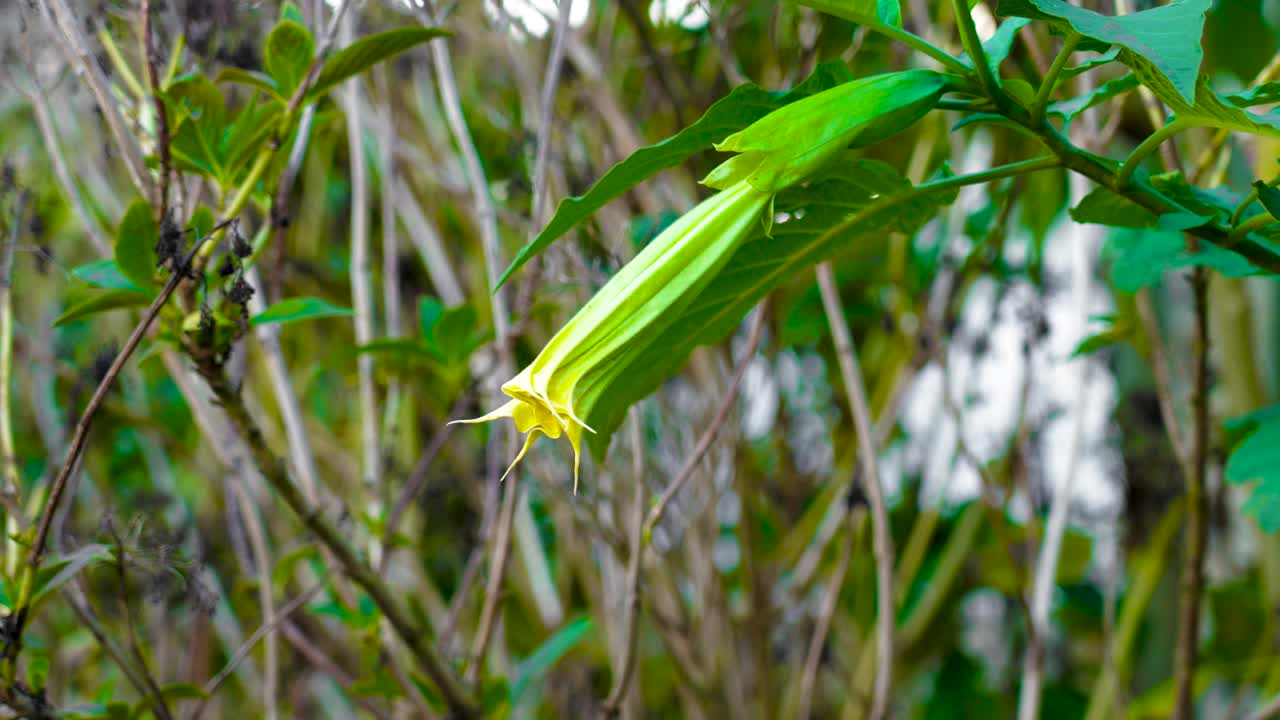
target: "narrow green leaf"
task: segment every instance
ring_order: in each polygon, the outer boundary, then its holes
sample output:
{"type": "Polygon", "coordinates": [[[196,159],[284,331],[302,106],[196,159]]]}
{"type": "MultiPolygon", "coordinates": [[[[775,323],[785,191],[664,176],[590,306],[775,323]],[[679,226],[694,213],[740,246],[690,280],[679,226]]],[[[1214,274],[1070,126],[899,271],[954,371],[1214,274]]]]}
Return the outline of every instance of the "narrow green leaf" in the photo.
{"type": "Polygon", "coordinates": [[[1139,229],[1156,227],[1158,218],[1155,214],[1143,206],[1125,197],[1106,188],[1098,187],[1085,196],[1077,206],[1070,209],[1069,213],[1072,219],[1079,223],[1089,223],[1139,229]]]}
{"type": "Polygon", "coordinates": [[[291,298],[275,303],[250,319],[250,324],[256,325],[291,322],[299,320],[338,316],[352,316],[353,310],[334,305],[320,298],[306,297],[304,298],[291,298]]]}
{"type": "Polygon", "coordinates": [[[514,679],[510,686],[510,701],[513,706],[517,705],[530,687],[541,682],[560,660],[594,628],[591,616],[583,616],[565,625],[554,633],[526,658],[517,665],[514,679]]]}
{"type": "Polygon", "coordinates": [[[447,30],[424,26],[411,26],[364,37],[334,54],[326,60],[315,83],[308,92],[307,97],[309,101],[320,97],[346,80],[367,70],[376,64],[432,39],[451,35],[447,30]]]}
{"type": "Polygon", "coordinates": [[[291,20],[301,25],[305,25],[305,18],[299,6],[289,0],[282,4],[280,20],[291,20]]]}
{"type": "Polygon", "coordinates": [[[40,600],[56,590],[81,571],[95,563],[108,560],[113,557],[110,546],[100,544],[93,544],[84,546],[69,554],[60,556],[46,561],[37,580],[37,586],[33,594],[32,606],[39,604],[40,600]]]}
{"type": "Polygon", "coordinates": [[[1238,107],[1248,107],[1256,105],[1280,103],[1280,82],[1270,82],[1257,86],[1236,92],[1223,94],[1223,98],[1238,107]]]}
{"type": "Polygon", "coordinates": [[[151,299],[148,295],[132,290],[106,290],[101,292],[92,294],[80,300],[66,309],[53,323],[53,327],[61,327],[109,310],[147,306],[151,303],[151,299]]]}
{"type": "Polygon", "coordinates": [[[137,289],[152,288],[158,264],[155,247],[158,239],[158,229],[154,219],[152,206],[144,199],[140,198],[133,201],[128,208],[118,227],[113,249],[115,262],[123,274],[137,289]]]}
{"type": "Polygon", "coordinates": [[[306,74],[315,54],[314,39],[309,31],[301,24],[292,20],[282,20],[272,30],[268,36],[264,48],[264,64],[268,74],[276,81],[280,94],[286,97],[292,96],[306,74]]]}
{"type": "Polygon", "coordinates": [[[1189,103],[1181,93],[1180,89],[1173,86],[1148,59],[1125,50],[1121,55],[1122,60],[1131,67],[1140,81],[1174,111],[1173,122],[1180,122],[1187,126],[1213,127],[1273,137],[1280,137],[1280,116],[1273,114],[1259,115],[1225,101],[1207,83],[1207,78],[1201,76],[1195,88],[1194,101],[1189,103]]]}
{"type": "Polygon", "coordinates": [[[699,119],[676,134],[654,145],[639,149],[607,172],[584,195],[565,198],[560,203],[553,217],[537,236],[520,250],[500,279],[499,286],[528,261],[596,211],[631,188],[662,170],[679,165],[696,153],[711,149],[713,145],[785,105],[846,82],[851,78],[844,62],[821,63],[808,78],[789,93],[774,93],[750,83],[741,85],[709,107],[699,119]]]}
{"type": "Polygon", "coordinates": [[[1010,54],[1017,37],[1018,32],[1032,22],[1028,18],[1012,18],[1001,23],[994,34],[987,40],[982,43],[983,49],[988,60],[988,64],[994,72],[998,67],[1010,54]]]}
{"type": "Polygon", "coordinates": [[[96,287],[115,290],[131,290],[137,292],[142,290],[124,276],[115,260],[107,259],[79,266],[71,270],[71,275],[96,287]]]}
{"type": "Polygon", "coordinates": [[[1129,64],[1133,56],[1145,59],[1175,93],[1189,103],[1195,102],[1197,82],[1203,58],[1201,43],[1206,14],[1214,0],[1175,0],[1169,4],[1125,16],[1108,16],[1079,7],[1063,0],[997,0],[996,15],[1010,15],[1046,21],[1064,30],[1068,28],[1100,43],[1126,48],[1129,52],[1120,54],[1121,61],[1129,64]]]}

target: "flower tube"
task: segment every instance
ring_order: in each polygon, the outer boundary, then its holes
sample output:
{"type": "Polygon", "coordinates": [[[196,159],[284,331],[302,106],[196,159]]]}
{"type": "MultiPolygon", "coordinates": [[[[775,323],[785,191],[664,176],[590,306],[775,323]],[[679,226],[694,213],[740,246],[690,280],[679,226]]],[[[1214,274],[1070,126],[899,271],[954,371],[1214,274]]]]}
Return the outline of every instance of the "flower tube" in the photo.
{"type": "Polygon", "coordinates": [[[523,458],[539,434],[555,439],[566,435],[573,449],[575,489],[579,472],[582,432],[595,432],[584,421],[616,373],[661,335],[750,235],[772,196],[742,180],[715,194],[679,218],[630,261],[556,333],[533,362],[501,387],[511,400],[484,416],[455,422],[480,423],[510,417],[526,439],[504,476],[523,458]]]}

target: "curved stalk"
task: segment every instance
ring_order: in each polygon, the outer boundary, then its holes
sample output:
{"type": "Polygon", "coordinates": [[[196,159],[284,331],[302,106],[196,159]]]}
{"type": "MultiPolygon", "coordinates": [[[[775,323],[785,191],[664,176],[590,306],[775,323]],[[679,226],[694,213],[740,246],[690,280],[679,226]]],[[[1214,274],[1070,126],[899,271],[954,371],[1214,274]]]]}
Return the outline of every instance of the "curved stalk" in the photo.
{"type": "Polygon", "coordinates": [[[1068,35],[1060,51],[1054,60],[1043,80],[1035,98],[1031,109],[1032,117],[1031,122],[1033,126],[1039,126],[1044,123],[1046,110],[1059,78],[1068,61],[1081,39],[1080,34],[1072,32],[1068,35]]]}
{"type": "Polygon", "coordinates": [[[1158,150],[1163,143],[1178,133],[1193,127],[1190,123],[1181,122],[1175,119],[1149,136],[1133,150],[1124,162],[1116,178],[1117,187],[1123,188],[1129,185],[1133,174],[1142,160],[1158,150]]]}

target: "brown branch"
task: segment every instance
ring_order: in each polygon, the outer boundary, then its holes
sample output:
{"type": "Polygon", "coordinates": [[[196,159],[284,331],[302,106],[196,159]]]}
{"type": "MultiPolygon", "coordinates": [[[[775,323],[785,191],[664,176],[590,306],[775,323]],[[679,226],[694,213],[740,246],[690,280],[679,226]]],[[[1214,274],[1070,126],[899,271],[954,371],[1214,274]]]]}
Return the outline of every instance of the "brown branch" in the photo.
{"type": "Polygon", "coordinates": [[[767,298],[756,307],[756,314],[750,329],[747,343],[716,414],[673,480],[664,491],[648,514],[644,525],[643,536],[647,545],[651,539],[653,531],[662,518],[668,505],[689,479],[710,447],[727,418],[738,395],[742,379],[759,342],[767,306],[767,298]]]}
{"type": "Polygon", "coordinates": [[[874,720],[883,720],[888,717],[894,653],[893,547],[888,514],[882,490],[872,421],[863,380],[830,263],[825,262],[817,266],[816,274],[844,382],[858,440],[864,488],[871,508],[873,541],[873,552],[876,564],[878,617],[876,625],[877,639],[877,664],[870,718],[874,720]]]}
{"type": "Polygon", "coordinates": [[[167,214],[169,206],[168,202],[171,170],[170,145],[170,134],[166,109],[160,97],[160,84],[157,66],[158,60],[153,37],[151,17],[151,0],[142,0],[141,5],[142,41],[149,88],[157,123],[157,136],[156,140],[159,171],[157,190],[156,218],[157,222],[167,214]]]}
{"type": "Polygon", "coordinates": [[[496,621],[499,602],[503,597],[502,588],[510,554],[511,534],[519,490],[519,471],[512,471],[505,483],[501,509],[495,537],[491,569],[478,627],[473,643],[469,662],[464,677],[466,684],[477,685],[480,673],[496,621]]]}
{"type": "Polygon", "coordinates": [[[1189,461],[1189,473],[1186,478],[1187,518],[1183,571],[1174,667],[1176,698],[1173,715],[1174,720],[1191,720],[1194,716],[1193,687],[1198,651],[1200,613],[1204,586],[1204,560],[1207,535],[1207,503],[1205,487],[1209,445],[1208,310],[1208,274],[1204,267],[1195,267],[1191,279],[1195,309],[1193,344],[1193,394],[1192,398],[1193,430],[1189,461]]]}
{"type": "Polygon", "coordinates": [[[207,357],[197,357],[197,369],[206,380],[238,433],[247,443],[258,469],[278,495],[300,520],[326,547],[348,577],[368,594],[426,674],[437,687],[454,714],[462,719],[478,717],[478,709],[449,666],[439,657],[423,629],[413,621],[378,574],[353,549],[340,530],[325,517],[319,508],[308,502],[289,477],[285,463],[268,448],[260,429],[248,412],[239,393],[219,366],[207,357]]]}
{"type": "Polygon", "coordinates": [[[826,593],[823,599],[817,622],[807,650],[800,683],[800,708],[796,716],[798,720],[808,720],[813,702],[813,695],[818,668],[828,632],[837,608],[839,598],[850,563],[852,552],[856,538],[860,533],[855,532],[854,513],[850,512],[845,515],[848,520],[847,538],[842,547],[837,567],[832,576],[826,593]]]}

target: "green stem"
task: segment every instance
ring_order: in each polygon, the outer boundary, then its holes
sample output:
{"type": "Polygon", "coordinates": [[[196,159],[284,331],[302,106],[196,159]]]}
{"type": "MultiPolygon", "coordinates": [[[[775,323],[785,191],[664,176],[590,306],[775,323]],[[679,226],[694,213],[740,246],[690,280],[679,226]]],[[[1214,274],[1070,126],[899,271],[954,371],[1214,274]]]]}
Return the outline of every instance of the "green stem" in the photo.
{"type": "Polygon", "coordinates": [[[1254,189],[1236,208],[1233,212],[1230,219],[1230,225],[1234,227],[1239,225],[1246,211],[1259,197],[1258,189],[1254,189]]]}
{"type": "Polygon", "coordinates": [[[1032,117],[1031,122],[1033,127],[1037,127],[1043,124],[1047,107],[1060,75],[1081,39],[1080,34],[1072,32],[1067,36],[1062,47],[1042,81],[1031,108],[1032,117]]]}
{"type": "Polygon", "coordinates": [[[1230,247],[1241,241],[1250,233],[1261,229],[1279,221],[1269,213],[1265,212],[1256,215],[1242,222],[1232,230],[1224,245],[1230,247]]]}
{"type": "Polygon", "coordinates": [[[1188,129],[1192,125],[1175,120],[1156,131],[1135,148],[1124,162],[1116,178],[1116,187],[1123,188],[1128,186],[1134,172],[1143,159],[1155,152],[1164,142],[1183,130],[1188,129]]]}
{"type": "Polygon", "coordinates": [[[916,197],[933,193],[996,180],[1004,178],[1062,166],[1062,161],[1053,155],[1040,157],[991,168],[979,172],[923,183],[904,194],[916,197]]]}
{"type": "Polygon", "coordinates": [[[134,74],[128,63],[124,59],[119,49],[111,35],[105,29],[98,32],[98,36],[103,48],[111,62],[115,71],[119,74],[123,82],[138,99],[140,103],[144,102],[147,95],[142,85],[134,74]]]}
{"type": "Polygon", "coordinates": [[[1001,89],[999,81],[989,64],[966,0],[951,0],[962,44],[972,63],[982,85],[991,99],[1003,110],[1009,103],[1008,98],[1001,89]]]}
{"type": "Polygon", "coordinates": [[[962,75],[968,75],[971,69],[960,60],[922,38],[901,28],[878,24],[870,23],[866,27],[887,37],[902,43],[934,59],[948,69],[962,75]]]}

